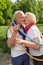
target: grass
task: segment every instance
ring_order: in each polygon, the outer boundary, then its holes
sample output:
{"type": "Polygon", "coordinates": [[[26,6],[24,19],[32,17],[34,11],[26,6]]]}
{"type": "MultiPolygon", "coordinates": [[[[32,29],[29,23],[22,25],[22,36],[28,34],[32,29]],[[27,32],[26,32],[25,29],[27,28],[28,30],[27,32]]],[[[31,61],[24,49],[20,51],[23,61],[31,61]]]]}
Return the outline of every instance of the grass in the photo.
{"type": "Polygon", "coordinates": [[[43,34],[43,24],[37,24],[37,26],[41,33],[43,34]]]}
{"type": "MultiPolygon", "coordinates": [[[[8,26],[0,26],[0,48],[2,48],[2,51],[5,53],[9,53],[10,51],[11,50],[7,47],[6,38],[6,33],[8,26]]],[[[37,24],[38,27],[43,34],[43,24],[37,24]]]]}

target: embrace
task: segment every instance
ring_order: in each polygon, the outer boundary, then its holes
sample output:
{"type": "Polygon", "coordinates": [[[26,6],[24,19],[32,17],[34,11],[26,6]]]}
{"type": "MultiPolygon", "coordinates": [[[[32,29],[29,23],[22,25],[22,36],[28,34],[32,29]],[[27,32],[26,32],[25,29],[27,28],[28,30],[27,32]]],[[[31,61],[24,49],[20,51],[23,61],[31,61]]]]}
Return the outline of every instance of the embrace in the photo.
{"type": "MultiPolygon", "coordinates": [[[[14,21],[16,25],[14,27],[13,21],[7,31],[7,37],[6,35],[7,43],[8,47],[11,48],[11,57],[12,65],[30,65],[30,57],[27,56],[20,47],[21,44],[25,49],[26,50],[34,57],[38,58],[43,59],[43,46],[38,45],[33,42],[25,36],[19,31],[17,30],[21,29],[25,34],[26,32],[26,35],[31,37],[32,39],[41,44],[43,42],[40,36],[40,32],[37,27],[36,24],[36,15],[30,12],[26,12],[24,15],[23,11],[19,11],[21,10],[15,12],[13,17],[14,19],[14,21]]],[[[33,64],[36,65],[43,65],[43,62],[39,62],[35,60],[33,60],[33,64]]]]}

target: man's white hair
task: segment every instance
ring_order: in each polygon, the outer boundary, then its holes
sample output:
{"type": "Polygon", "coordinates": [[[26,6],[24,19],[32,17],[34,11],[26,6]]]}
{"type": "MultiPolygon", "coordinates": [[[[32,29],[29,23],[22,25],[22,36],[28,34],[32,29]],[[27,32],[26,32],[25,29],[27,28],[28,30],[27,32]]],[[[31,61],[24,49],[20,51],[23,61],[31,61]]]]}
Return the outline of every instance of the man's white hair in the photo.
{"type": "Polygon", "coordinates": [[[23,11],[18,10],[18,11],[15,12],[13,16],[15,20],[15,16],[16,17],[18,13],[22,13],[22,15],[24,15],[23,11]]]}
{"type": "Polygon", "coordinates": [[[27,14],[30,22],[31,23],[36,23],[36,15],[30,12],[28,12],[24,15],[26,16],[27,14]]]}

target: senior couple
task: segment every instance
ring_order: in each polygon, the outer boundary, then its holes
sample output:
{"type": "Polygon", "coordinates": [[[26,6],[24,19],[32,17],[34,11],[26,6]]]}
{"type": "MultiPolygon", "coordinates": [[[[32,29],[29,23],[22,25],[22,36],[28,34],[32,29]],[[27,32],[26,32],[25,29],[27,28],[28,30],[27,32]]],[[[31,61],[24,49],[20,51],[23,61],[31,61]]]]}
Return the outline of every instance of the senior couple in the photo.
{"type": "MultiPolygon", "coordinates": [[[[43,58],[43,49],[41,45],[41,47],[33,42],[31,42],[31,40],[24,36],[22,34],[20,31],[17,30],[20,29],[28,35],[26,36],[29,36],[34,40],[40,43],[41,40],[40,33],[36,25],[36,18],[35,14],[34,14],[30,12],[26,12],[24,15],[23,11],[16,11],[14,14],[14,22],[18,25],[14,26],[11,24],[11,25],[7,31],[7,44],[10,49],[11,47],[11,55],[12,65],[30,65],[30,59],[29,58],[23,51],[20,47],[19,45],[22,45],[25,49],[26,51],[28,48],[29,53],[33,56],[39,58],[43,58]]],[[[43,65],[43,62],[40,62],[33,60],[34,65],[43,65]]]]}

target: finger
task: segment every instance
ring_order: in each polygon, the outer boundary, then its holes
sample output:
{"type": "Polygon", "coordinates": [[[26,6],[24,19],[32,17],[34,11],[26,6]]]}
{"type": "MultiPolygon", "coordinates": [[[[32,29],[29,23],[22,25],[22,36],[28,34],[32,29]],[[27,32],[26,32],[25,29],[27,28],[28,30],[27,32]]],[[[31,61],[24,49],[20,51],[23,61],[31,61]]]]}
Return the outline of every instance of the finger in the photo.
{"type": "Polygon", "coordinates": [[[15,31],[16,30],[17,30],[21,27],[17,25],[13,27],[15,31]]]}

